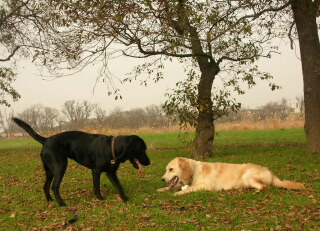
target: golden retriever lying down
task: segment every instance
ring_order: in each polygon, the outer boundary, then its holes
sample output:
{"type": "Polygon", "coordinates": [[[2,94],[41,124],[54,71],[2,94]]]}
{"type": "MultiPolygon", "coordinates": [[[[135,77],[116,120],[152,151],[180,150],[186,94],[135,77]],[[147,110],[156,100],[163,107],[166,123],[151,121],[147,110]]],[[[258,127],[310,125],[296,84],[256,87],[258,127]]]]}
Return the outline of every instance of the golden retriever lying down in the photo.
{"type": "Polygon", "coordinates": [[[162,178],[163,181],[169,184],[169,186],[164,188],[158,189],[159,192],[175,189],[180,191],[175,193],[174,195],[180,195],[200,190],[207,190],[212,191],[236,189],[247,188],[255,188],[257,192],[258,192],[272,185],[279,188],[294,189],[296,190],[305,189],[303,184],[290,181],[282,181],[271,172],[268,168],[252,164],[239,164],[217,163],[207,163],[179,157],[177,157],[168,164],[166,168],[166,172],[162,178]]]}

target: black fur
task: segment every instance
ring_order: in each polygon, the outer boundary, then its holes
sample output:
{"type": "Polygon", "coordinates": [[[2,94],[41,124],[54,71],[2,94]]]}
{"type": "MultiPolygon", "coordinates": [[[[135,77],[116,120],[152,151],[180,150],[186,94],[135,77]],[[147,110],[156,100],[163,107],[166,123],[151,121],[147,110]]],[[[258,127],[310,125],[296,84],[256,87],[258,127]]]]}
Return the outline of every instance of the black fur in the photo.
{"type": "Polygon", "coordinates": [[[135,168],[140,168],[135,160],[138,160],[141,164],[146,166],[151,163],[146,153],[147,148],[145,142],[139,137],[135,135],[127,136],[120,136],[116,137],[114,144],[116,159],[116,163],[110,163],[113,159],[111,145],[113,136],[108,136],[96,134],[92,134],[78,131],[69,131],[60,133],[47,138],[43,137],[38,134],[25,122],[13,117],[13,121],[22,128],[34,139],[42,144],[41,157],[44,167],[46,178],[43,189],[48,202],[53,200],[50,194],[50,187],[52,182],[52,190],[56,199],[60,206],[67,206],[60,195],[59,188],[67,168],[69,158],[74,160],[80,164],[92,170],[94,192],[98,199],[104,199],[100,191],[100,177],[102,172],[106,172],[109,179],[117,189],[123,201],[127,201],[128,197],[126,196],[117,176],[116,172],[121,162],[128,160],[132,163],[135,168]]]}

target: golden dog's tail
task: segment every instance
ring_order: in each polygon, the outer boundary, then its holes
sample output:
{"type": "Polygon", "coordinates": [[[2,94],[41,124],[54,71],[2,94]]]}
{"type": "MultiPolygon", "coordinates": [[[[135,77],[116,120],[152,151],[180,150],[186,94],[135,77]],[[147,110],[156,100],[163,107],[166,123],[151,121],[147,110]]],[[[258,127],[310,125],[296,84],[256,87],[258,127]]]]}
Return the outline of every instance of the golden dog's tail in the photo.
{"type": "Polygon", "coordinates": [[[301,183],[285,180],[281,181],[280,179],[275,176],[274,176],[272,184],[276,187],[281,188],[283,188],[295,190],[301,190],[305,189],[305,186],[301,183]]]}

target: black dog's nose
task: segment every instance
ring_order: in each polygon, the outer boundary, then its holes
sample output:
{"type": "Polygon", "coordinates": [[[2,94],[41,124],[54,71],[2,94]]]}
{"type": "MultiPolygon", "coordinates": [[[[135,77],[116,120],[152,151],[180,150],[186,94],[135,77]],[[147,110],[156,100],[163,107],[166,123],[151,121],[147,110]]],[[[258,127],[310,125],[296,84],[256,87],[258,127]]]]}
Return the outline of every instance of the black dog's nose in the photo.
{"type": "Polygon", "coordinates": [[[164,178],[161,179],[164,183],[165,179],[164,178]]]}

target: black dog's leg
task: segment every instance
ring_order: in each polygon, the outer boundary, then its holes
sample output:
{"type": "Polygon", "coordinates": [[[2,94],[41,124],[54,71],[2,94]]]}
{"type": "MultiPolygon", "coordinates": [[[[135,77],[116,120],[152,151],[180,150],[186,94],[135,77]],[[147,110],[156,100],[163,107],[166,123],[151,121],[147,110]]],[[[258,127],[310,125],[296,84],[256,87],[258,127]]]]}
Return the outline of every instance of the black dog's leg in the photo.
{"type": "Polygon", "coordinates": [[[101,171],[96,169],[92,169],[92,173],[93,181],[94,192],[97,198],[101,200],[104,200],[104,198],[101,193],[100,188],[100,181],[101,171]]]}
{"type": "Polygon", "coordinates": [[[123,201],[124,202],[128,201],[128,197],[125,194],[121,184],[120,183],[120,182],[116,174],[117,173],[113,173],[107,172],[107,175],[109,179],[114,186],[115,187],[116,187],[119,193],[121,198],[123,201]]]}
{"type": "Polygon", "coordinates": [[[53,199],[50,194],[50,186],[52,182],[53,178],[53,175],[46,165],[44,163],[44,171],[45,169],[46,178],[43,188],[47,201],[53,201],[53,199]]]}
{"type": "Polygon", "coordinates": [[[54,178],[52,186],[52,190],[54,194],[55,198],[60,206],[66,206],[66,204],[63,200],[60,195],[60,185],[64,176],[65,172],[66,172],[67,164],[67,160],[64,161],[61,161],[61,163],[59,163],[59,165],[54,166],[58,169],[54,169],[54,178]],[[65,163],[62,163],[63,162],[65,163]]]}

